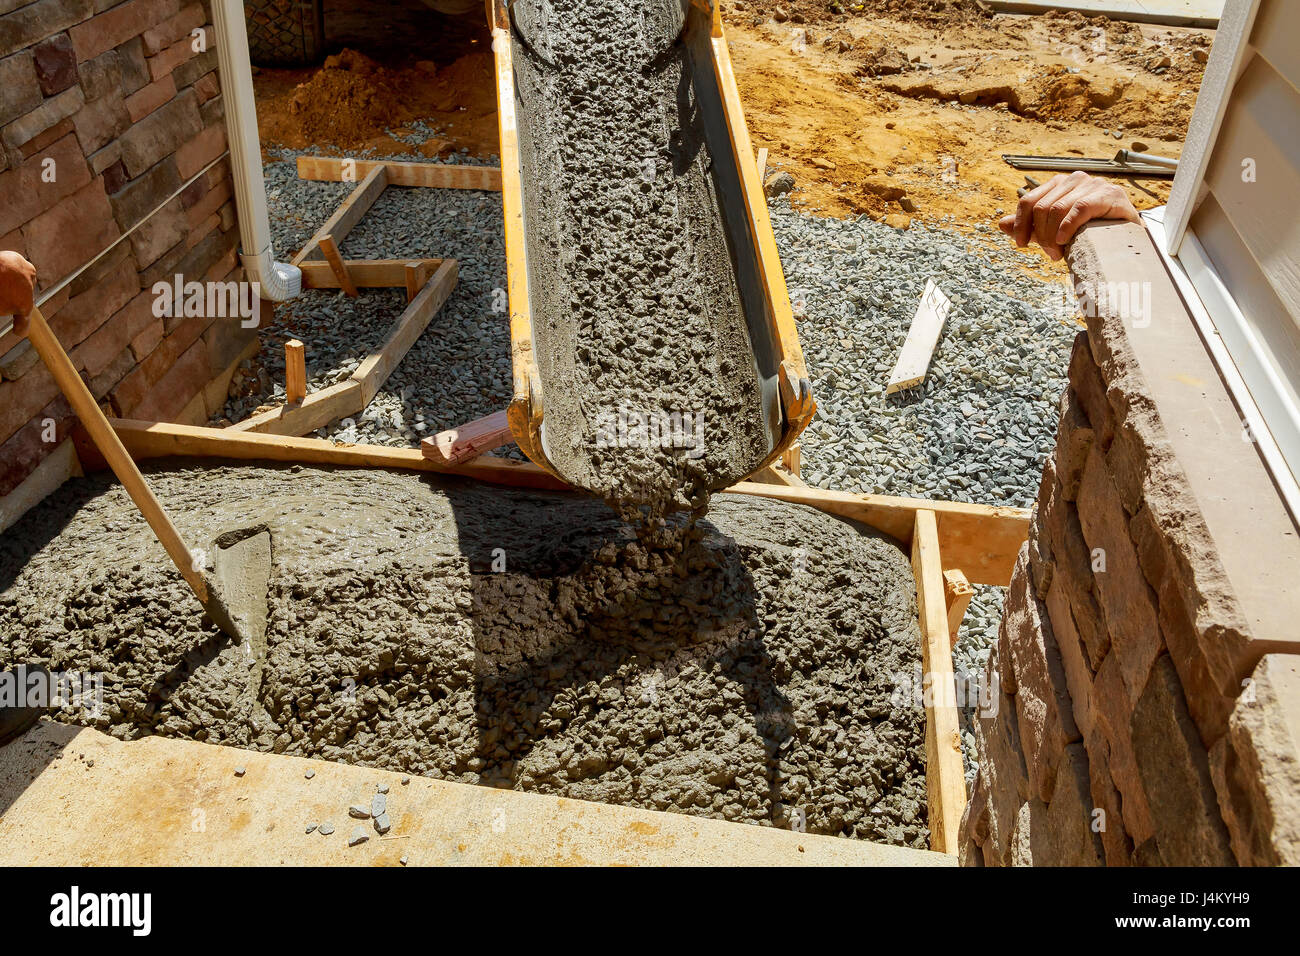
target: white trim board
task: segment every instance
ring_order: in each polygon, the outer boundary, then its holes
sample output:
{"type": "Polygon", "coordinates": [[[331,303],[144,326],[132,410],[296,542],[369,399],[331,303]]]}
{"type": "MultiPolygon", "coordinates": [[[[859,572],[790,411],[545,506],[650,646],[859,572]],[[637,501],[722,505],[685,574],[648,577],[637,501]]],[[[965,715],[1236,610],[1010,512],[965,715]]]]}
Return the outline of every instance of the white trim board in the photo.
{"type": "Polygon", "coordinates": [[[1198,202],[1200,192],[1227,109],[1230,96],[1242,68],[1248,61],[1249,39],[1261,0],[1226,0],[1223,20],[1216,34],[1183,146],[1178,174],[1174,178],[1163,221],[1164,225],[1161,250],[1176,256],[1198,202]]]}
{"type": "Polygon", "coordinates": [[[1193,233],[1187,232],[1176,257],[1168,251],[1165,221],[1168,208],[1159,206],[1140,215],[1209,352],[1256,443],[1260,453],[1292,517],[1300,522],[1300,485],[1296,473],[1300,468],[1300,410],[1288,401],[1284,391],[1272,382],[1273,374],[1261,354],[1248,325],[1193,233]]]}

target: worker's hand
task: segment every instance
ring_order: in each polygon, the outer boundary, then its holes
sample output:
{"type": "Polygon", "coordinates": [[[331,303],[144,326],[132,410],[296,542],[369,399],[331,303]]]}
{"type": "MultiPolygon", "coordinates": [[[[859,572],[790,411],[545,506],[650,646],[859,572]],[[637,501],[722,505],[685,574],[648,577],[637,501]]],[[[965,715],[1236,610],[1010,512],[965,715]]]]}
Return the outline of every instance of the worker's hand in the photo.
{"type": "Polygon", "coordinates": [[[1139,222],[1138,214],[1123,188],[1100,178],[1076,171],[1068,174],[1059,174],[1025,194],[1019,201],[1016,212],[1001,219],[998,224],[1002,231],[1013,237],[1019,247],[1025,247],[1034,239],[1054,261],[1061,259],[1066,246],[1081,226],[1092,219],[1112,219],[1139,222]]]}
{"type": "Polygon", "coordinates": [[[14,329],[21,337],[27,334],[27,316],[32,309],[37,270],[21,255],[12,251],[0,251],[0,316],[11,314],[14,318],[14,329]]]}

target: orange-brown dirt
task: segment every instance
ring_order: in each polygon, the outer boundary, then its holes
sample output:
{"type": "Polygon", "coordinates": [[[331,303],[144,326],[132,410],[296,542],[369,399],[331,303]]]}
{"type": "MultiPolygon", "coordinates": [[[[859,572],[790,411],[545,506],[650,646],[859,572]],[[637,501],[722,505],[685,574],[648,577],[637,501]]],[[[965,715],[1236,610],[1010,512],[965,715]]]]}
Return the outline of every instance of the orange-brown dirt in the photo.
{"type": "MultiPolygon", "coordinates": [[[[903,226],[913,215],[932,221],[948,215],[957,226],[992,220],[1000,209],[1010,212],[1026,176],[1003,163],[1002,153],[1109,158],[1136,143],[1156,154],[1179,156],[1212,35],[1209,31],[1143,26],[1068,13],[1024,17],[990,13],[974,0],[874,0],[858,4],[806,0],[736,0],[725,5],[730,46],[754,146],[769,148],[769,165],[792,173],[797,184],[791,201],[798,207],[828,215],[866,214],[903,226]]],[[[1165,201],[1168,181],[1144,180],[1126,187],[1139,209],[1165,201]]],[[[1053,173],[1030,172],[1040,182],[1053,173]]]]}
{"type": "Polygon", "coordinates": [[[300,70],[260,70],[255,78],[259,126],[264,147],[319,148],[322,153],[373,149],[383,154],[412,153],[413,158],[433,158],[463,147],[478,155],[496,154],[498,146],[493,58],[488,45],[471,40],[471,50],[443,67],[428,59],[396,65],[385,65],[349,48],[327,58],[321,68],[300,70]],[[390,135],[401,136],[408,124],[418,119],[442,133],[416,147],[390,135]]]}
{"type": "MultiPolygon", "coordinates": [[[[992,14],[976,0],[723,0],[731,51],[754,146],[769,148],[769,171],[784,170],[795,176],[794,206],[828,216],[866,214],[903,227],[914,217],[958,227],[989,221],[1013,206],[1026,174],[1008,167],[1002,153],[1105,157],[1138,144],[1158,154],[1179,155],[1212,35],[1211,31],[1138,25],[1061,12],[1035,16],[992,14]]],[[[255,79],[263,144],[332,152],[369,149],[433,159],[455,148],[486,156],[498,150],[492,63],[487,31],[475,21],[444,32],[435,53],[395,55],[391,43],[371,57],[347,48],[315,70],[260,70],[255,79]],[[419,148],[392,137],[417,119],[440,132],[419,148]]],[[[1164,180],[1120,181],[1140,208],[1164,202],[1169,188],[1164,180]]],[[[1042,181],[1052,173],[1028,173],[1042,181]]]]}

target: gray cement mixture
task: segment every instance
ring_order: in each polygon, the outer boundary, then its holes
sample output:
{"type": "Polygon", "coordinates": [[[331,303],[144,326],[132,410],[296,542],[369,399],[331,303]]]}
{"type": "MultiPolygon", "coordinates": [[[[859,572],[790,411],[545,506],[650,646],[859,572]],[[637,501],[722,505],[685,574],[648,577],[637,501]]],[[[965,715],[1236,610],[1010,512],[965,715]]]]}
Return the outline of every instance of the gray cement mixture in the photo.
{"type": "Polygon", "coordinates": [[[761,499],[717,495],[709,516],[640,538],[599,500],[391,472],[173,462],[147,468],[151,484],[192,545],[204,547],[219,536],[264,524],[272,539],[266,638],[238,646],[211,625],[120,486],[103,476],[70,481],[0,538],[0,667],[33,666],[105,674],[102,710],[65,712],[60,717],[125,738],[158,734],[507,788],[925,847],[924,711],[890,699],[919,667],[919,636],[909,560],[892,539],[809,508],[761,499]]]}
{"type": "Polygon", "coordinates": [[[514,6],[514,53],[534,335],[545,410],[544,436],[548,457],[570,483],[602,496],[629,517],[634,509],[656,514],[705,506],[710,491],[725,487],[757,470],[774,444],[764,417],[761,384],[704,126],[721,118],[702,107],[689,52],[679,38],[687,0],[654,0],[635,6],[620,0],[522,0],[514,6]]]}

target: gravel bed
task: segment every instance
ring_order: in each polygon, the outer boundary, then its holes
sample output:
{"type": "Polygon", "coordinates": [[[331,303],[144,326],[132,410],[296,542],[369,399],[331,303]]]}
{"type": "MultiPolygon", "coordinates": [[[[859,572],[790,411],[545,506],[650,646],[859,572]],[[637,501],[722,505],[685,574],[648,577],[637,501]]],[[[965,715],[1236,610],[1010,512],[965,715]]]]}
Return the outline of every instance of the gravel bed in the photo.
{"type": "MultiPolygon", "coordinates": [[[[1029,275],[1043,260],[1016,250],[991,226],[964,235],[916,222],[904,232],[867,219],[817,218],[793,211],[784,197],[771,202],[773,225],[820,409],[802,439],[805,480],[817,487],[1029,507],[1034,500],[1043,462],[1051,449],[1071,343],[1079,329],[1061,283],[1029,275]],[[929,277],[934,277],[953,304],[923,386],[887,397],[883,390],[929,277]]],[[[454,257],[461,263],[457,290],[363,414],[316,432],[320,437],[402,446],[504,407],[512,394],[500,194],[461,190],[389,188],[344,243],[342,253],[349,258],[454,257]]],[[[398,290],[368,290],[353,302],[340,292],[312,291],[278,309],[276,323],[262,332],[271,391],[229,402],[226,417],[238,421],[263,403],[283,402],[282,342],[295,335],[306,343],[310,392],[344,379],[383,337],[405,302],[398,290]]],[[[264,166],[276,252],[286,261],[343,200],[353,184],[299,181],[292,151],[285,150],[264,166]]],[[[971,602],[953,659],[957,674],[977,687],[1001,619],[1002,588],[980,586],[971,602]]],[[[460,156],[459,162],[491,164],[497,160],[460,156]]],[[[968,769],[974,740],[966,729],[968,769]]],[[[523,458],[514,445],[497,453],[523,458]]]]}

